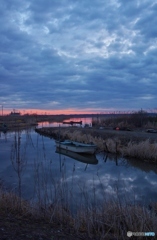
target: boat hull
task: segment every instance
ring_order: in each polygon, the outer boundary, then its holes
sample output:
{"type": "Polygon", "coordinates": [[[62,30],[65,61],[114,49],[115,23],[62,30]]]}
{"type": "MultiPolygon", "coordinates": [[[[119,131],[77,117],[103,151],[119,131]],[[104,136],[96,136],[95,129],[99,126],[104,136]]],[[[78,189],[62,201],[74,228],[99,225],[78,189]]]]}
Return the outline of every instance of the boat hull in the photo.
{"type": "Polygon", "coordinates": [[[62,142],[56,141],[56,147],[62,149],[68,150],[69,151],[77,153],[81,153],[94,154],[96,150],[97,146],[96,148],[96,145],[88,144],[83,144],[75,142],[62,142]]]}

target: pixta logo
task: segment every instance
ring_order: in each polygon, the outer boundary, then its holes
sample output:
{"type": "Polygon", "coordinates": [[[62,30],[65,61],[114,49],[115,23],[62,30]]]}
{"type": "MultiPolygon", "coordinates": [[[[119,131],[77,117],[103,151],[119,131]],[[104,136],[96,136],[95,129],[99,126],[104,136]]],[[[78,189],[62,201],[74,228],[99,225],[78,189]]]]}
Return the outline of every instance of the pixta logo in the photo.
{"type": "Polygon", "coordinates": [[[127,234],[128,237],[137,236],[155,236],[155,232],[134,232],[128,231],[127,234]]]}

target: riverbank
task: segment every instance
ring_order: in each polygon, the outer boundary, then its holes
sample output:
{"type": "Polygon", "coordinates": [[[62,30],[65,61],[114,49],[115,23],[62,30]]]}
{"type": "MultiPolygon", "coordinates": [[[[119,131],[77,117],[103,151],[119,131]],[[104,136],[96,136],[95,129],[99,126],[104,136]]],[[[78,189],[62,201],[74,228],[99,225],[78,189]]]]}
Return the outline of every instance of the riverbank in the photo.
{"type": "Polygon", "coordinates": [[[56,221],[50,221],[50,219],[46,213],[47,209],[42,209],[38,206],[33,206],[29,203],[19,198],[15,195],[11,193],[7,193],[1,192],[0,195],[0,239],[11,240],[31,240],[29,239],[36,240],[70,240],[77,239],[75,240],[84,239],[88,239],[84,234],[80,232],[80,234],[75,232],[73,228],[70,224],[63,224],[60,219],[56,219],[56,221]]]}
{"type": "MultiPolygon", "coordinates": [[[[74,239],[98,240],[102,239],[113,240],[127,239],[127,231],[138,232],[153,232],[157,234],[157,204],[150,205],[148,209],[144,207],[136,205],[131,206],[127,204],[122,206],[120,202],[116,201],[104,202],[98,207],[90,205],[86,208],[79,207],[76,215],[74,217],[70,210],[71,209],[66,209],[56,203],[54,203],[48,206],[41,205],[40,203],[32,204],[19,198],[14,194],[1,191],[0,194],[0,233],[1,239],[10,240],[31,240],[29,239],[38,240],[72,240],[74,239]]],[[[149,237],[145,237],[145,239],[149,239],[149,237]]]]}
{"type": "Polygon", "coordinates": [[[37,128],[36,131],[38,133],[48,137],[57,139],[60,135],[60,139],[69,139],[73,140],[87,143],[88,142],[92,142],[98,146],[98,151],[104,151],[119,154],[125,157],[132,157],[140,159],[144,161],[148,161],[150,162],[157,163],[157,134],[151,133],[146,132],[141,130],[127,131],[118,131],[110,129],[83,128],[75,127],[63,127],[59,128],[53,127],[48,127],[44,128],[37,128]]]}

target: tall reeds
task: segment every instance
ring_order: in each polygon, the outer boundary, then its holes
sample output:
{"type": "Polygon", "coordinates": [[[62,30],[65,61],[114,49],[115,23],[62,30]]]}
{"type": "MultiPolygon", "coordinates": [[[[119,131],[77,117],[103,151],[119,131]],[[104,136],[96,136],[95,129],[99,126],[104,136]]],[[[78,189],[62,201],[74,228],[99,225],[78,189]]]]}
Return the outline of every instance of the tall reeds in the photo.
{"type": "MultiPolygon", "coordinates": [[[[83,142],[87,143],[92,142],[98,146],[99,151],[104,151],[112,153],[117,153],[123,155],[121,156],[129,157],[133,157],[142,160],[153,162],[157,163],[157,143],[155,142],[153,143],[148,139],[140,142],[134,141],[125,142],[124,140],[117,137],[112,137],[114,138],[108,137],[104,138],[99,136],[94,136],[94,134],[90,133],[86,134],[79,130],[76,130],[62,129],[61,133],[61,138],[64,139],[69,139],[75,141],[83,142]]],[[[57,133],[57,130],[52,130],[57,133]]]]}
{"type": "Polygon", "coordinates": [[[11,162],[14,169],[17,174],[18,182],[18,191],[19,199],[21,199],[22,189],[21,187],[22,183],[22,174],[24,169],[26,165],[26,152],[27,142],[25,145],[23,151],[21,151],[21,131],[16,131],[14,135],[14,141],[11,148],[11,162]]]}
{"type": "Polygon", "coordinates": [[[121,127],[125,127],[134,128],[138,127],[147,128],[157,128],[157,117],[154,113],[154,115],[150,115],[150,114],[142,110],[128,114],[114,114],[110,115],[102,116],[101,115],[93,118],[92,121],[92,125],[95,126],[102,126],[107,127],[105,126],[112,127],[116,127],[114,126],[121,127]]]}
{"type": "Polygon", "coordinates": [[[23,216],[27,218],[41,219],[49,223],[50,225],[54,223],[58,225],[62,229],[69,229],[69,231],[81,235],[81,234],[92,239],[126,239],[127,231],[138,232],[153,232],[157,233],[157,218],[155,210],[150,210],[145,207],[140,206],[136,205],[130,205],[125,202],[122,205],[117,197],[117,200],[103,201],[97,205],[92,204],[91,197],[87,193],[86,189],[83,189],[82,197],[84,195],[84,204],[82,200],[79,205],[77,203],[77,209],[74,215],[70,208],[72,199],[68,199],[68,207],[62,203],[62,198],[67,196],[64,194],[68,195],[68,192],[64,192],[62,195],[59,190],[56,200],[50,204],[46,204],[42,201],[42,205],[37,202],[33,204],[20,199],[12,193],[5,193],[0,190],[0,211],[17,216],[23,216]],[[17,207],[20,203],[21,208],[17,207]]]}
{"type": "Polygon", "coordinates": [[[157,164],[157,143],[150,143],[150,141],[148,138],[147,140],[137,143],[135,143],[131,141],[127,144],[127,146],[122,148],[121,151],[122,155],[125,156],[133,157],[147,161],[156,162],[157,164]]]}

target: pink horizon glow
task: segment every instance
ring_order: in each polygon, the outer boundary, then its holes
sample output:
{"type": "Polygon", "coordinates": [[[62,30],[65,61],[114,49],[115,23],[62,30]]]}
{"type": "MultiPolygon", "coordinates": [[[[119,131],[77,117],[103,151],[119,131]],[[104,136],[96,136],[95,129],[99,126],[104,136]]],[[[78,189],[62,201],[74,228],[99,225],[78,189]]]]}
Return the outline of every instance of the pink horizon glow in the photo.
{"type": "MultiPolygon", "coordinates": [[[[65,114],[63,115],[76,114],[92,114],[96,113],[95,114],[103,110],[88,109],[84,110],[70,109],[54,110],[37,109],[20,109],[15,111],[16,112],[20,112],[21,115],[28,114],[35,114],[52,115],[58,115],[65,114]]],[[[13,110],[3,109],[3,115],[7,115],[11,113],[11,112],[15,112],[13,110]]],[[[2,109],[0,114],[1,116],[2,114],[2,109]]]]}
{"type": "MultiPolygon", "coordinates": [[[[68,109],[54,110],[36,109],[18,109],[20,110],[15,110],[15,112],[20,112],[21,115],[28,114],[33,114],[50,115],[58,115],[65,114],[63,115],[78,114],[103,114],[120,113],[129,113],[136,112],[131,110],[129,111],[123,110],[119,111],[115,109],[86,109],[82,110],[74,109],[68,109]]],[[[6,109],[2,108],[4,109],[0,109],[0,116],[5,115],[7,115],[14,111],[12,110],[14,109],[6,109]]],[[[157,113],[157,109],[151,109],[153,110],[147,112],[152,112],[157,113]]]]}

